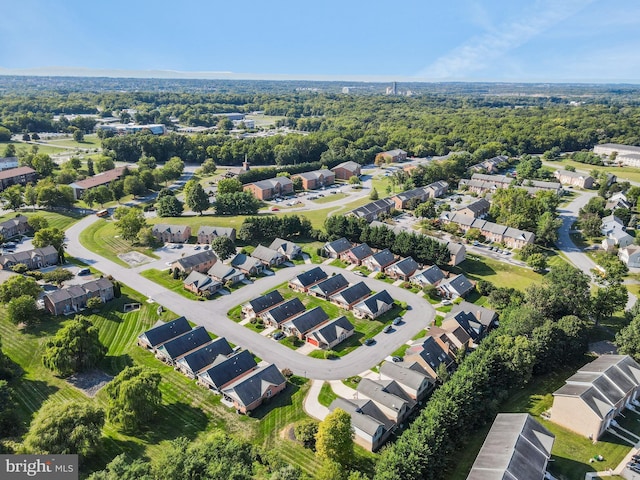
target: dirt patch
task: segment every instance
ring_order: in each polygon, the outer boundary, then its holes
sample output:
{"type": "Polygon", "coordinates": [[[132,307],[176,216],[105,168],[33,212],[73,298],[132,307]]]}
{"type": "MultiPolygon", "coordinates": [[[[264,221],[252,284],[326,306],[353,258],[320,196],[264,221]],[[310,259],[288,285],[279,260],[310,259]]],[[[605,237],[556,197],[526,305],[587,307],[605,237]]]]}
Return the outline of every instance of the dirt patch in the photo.
{"type": "Polygon", "coordinates": [[[92,371],[75,374],[66,379],[68,383],[82,391],[86,395],[91,398],[95,397],[99,390],[112,380],[113,377],[100,370],[94,370],[92,371]]]}
{"type": "Polygon", "coordinates": [[[279,436],[281,439],[285,439],[293,441],[296,441],[296,439],[294,431],[294,424],[289,424],[291,425],[288,425],[279,432],[279,436]]]}
{"type": "Polygon", "coordinates": [[[127,253],[121,254],[118,255],[118,259],[119,258],[126,263],[131,267],[135,267],[153,261],[153,259],[139,252],[132,251],[127,253]]]}

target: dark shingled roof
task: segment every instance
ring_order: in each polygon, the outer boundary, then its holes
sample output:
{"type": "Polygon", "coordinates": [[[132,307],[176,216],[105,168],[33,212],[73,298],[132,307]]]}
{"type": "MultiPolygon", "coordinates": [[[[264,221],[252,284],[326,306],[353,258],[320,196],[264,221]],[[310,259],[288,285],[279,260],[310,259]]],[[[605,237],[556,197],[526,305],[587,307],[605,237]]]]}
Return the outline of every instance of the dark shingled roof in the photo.
{"type": "Polygon", "coordinates": [[[191,326],[184,316],[182,316],[172,321],[153,328],[141,334],[145,336],[151,346],[155,347],[171,339],[181,335],[191,330],[191,326]]]}
{"type": "Polygon", "coordinates": [[[320,326],[320,327],[308,333],[306,337],[312,337],[322,343],[329,345],[338,339],[343,333],[354,331],[354,327],[345,316],[341,316],[320,326]]]}
{"type": "Polygon", "coordinates": [[[293,327],[303,335],[319,326],[329,318],[328,316],[321,307],[317,307],[287,321],[285,325],[289,328],[293,327]]]}
{"type": "Polygon", "coordinates": [[[214,363],[211,367],[200,373],[199,375],[207,375],[215,387],[219,389],[223,387],[231,381],[244,373],[256,368],[257,364],[252,354],[247,350],[243,350],[237,354],[225,359],[220,359],[214,363]]]}
{"type": "Polygon", "coordinates": [[[186,269],[192,268],[197,266],[208,262],[212,260],[217,262],[217,258],[215,254],[212,250],[206,250],[187,256],[183,257],[175,261],[175,263],[180,265],[186,269]]]}
{"type": "Polygon", "coordinates": [[[359,308],[363,303],[372,314],[376,314],[379,309],[379,303],[389,304],[393,304],[393,299],[390,295],[385,289],[369,297],[355,307],[359,308]]]}
{"type": "Polygon", "coordinates": [[[306,287],[327,278],[328,277],[327,273],[323,271],[320,267],[316,267],[306,272],[302,273],[295,277],[301,286],[306,287]]]}
{"type": "Polygon", "coordinates": [[[273,291],[254,299],[249,301],[249,303],[254,312],[257,314],[266,310],[284,301],[284,299],[281,294],[277,289],[273,291]]]}
{"type": "Polygon", "coordinates": [[[392,379],[401,385],[403,385],[415,390],[418,390],[426,378],[429,383],[433,383],[433,379],[426,374],[400,366],[395,363],[384,361],[380,367],[380,373],[383,375],[392,379]]]}
{"type": "Polygon", "coordinates": [[[374,403],[368,400],[355,400],[351,401],[338,397],[329,405],[329,410],[334,411],[337,407],[350,414],[353,427],[373,437],[380,428],[384,432],[393,427],[393,422],[387,419],[384,415],[374,403]]]}
{"type": "Polygon", "coordinates": [[[317,284],[310,288],[311,291],[317,292],[325,296],[328,296],[346,287],[349,283],[342,274],[337,274],[317,284]]]}
{"type": "Polygon", "coordinates": [[[163,352],[172,360],[194,350],[212,340],[205,328],[201,326],[197,326],[192,330],[163,344],[159,349],[159,350],[163,352]]]}
{"type": "Polygon", "coordinates": [[[269,364],[268,366],[260,367],[236,380],[225,388],[222,393],[229,396],[238,402],[241,406],[248,406],[265,395],[269,386],[279,386],[285,383],[286,379],[274,364],[269,364]]]}
{"type": "Polygon", "coordinates": [[[294,298],[275,307],[268,311],[268,314],[272,317],[274,321],[280,324],[288,319],[305,311],[306,308],[298,298],[294,298]]]}
{"type": "Polygon", "coordinates": [[[345,304],[350,305],[359,300],[367,296],[371,293],[371,289],[363,282],[361,281],[331,296],[331,299],[345,304]]]}
{"type": "Polygon", "coordinates": [[[383,268],[391,264],[395,261],[395,257],[393,253],[388,249],[383,250],[378,252],[373,255],[369,260],[379,265],[383,268]]]}
{"type": "Polygon", "coordinates": [[[350,254],[354,256],[356,259],[361,260],[373,254],[373,250],[365,243],[353,247],[350,251],[350,254]]]}
{"type": "Polygon", "coordinates": [[[352,245],[347,239],[343,237],[334,241],[325,243],[325,249],[328,249],[334,251],[339,254],[351,249],[352,245]]]}
{"type": "Polygon", "coordinates": [[[459,312],[464,312],[473,315],[476,321],[488,328],[493,327],[495,322],[497,319],[497,314],[494,310],[473,304],[467,301],[463,301],[458,304],[453,305],[450,313],[453,317],[459,312]]]}
{"type": "Polygon", "coordinates": [[[233,350],[225,338],[221,337],[212,341],[209,343],[186,355],[182,359],[178,360],[189,367],[192,372],[197,372],[200,370],[213,363],[219,355],[227,356],[231,354],[233,350]]]}
{"type": "Polygon", "coordinates": [[[419,267],[418,263],[411,257],[407,257],[387,267],[388,268],[394,267],[393,268],[398,270],[404,275],[410,275],[416,271],[419,267]]]}

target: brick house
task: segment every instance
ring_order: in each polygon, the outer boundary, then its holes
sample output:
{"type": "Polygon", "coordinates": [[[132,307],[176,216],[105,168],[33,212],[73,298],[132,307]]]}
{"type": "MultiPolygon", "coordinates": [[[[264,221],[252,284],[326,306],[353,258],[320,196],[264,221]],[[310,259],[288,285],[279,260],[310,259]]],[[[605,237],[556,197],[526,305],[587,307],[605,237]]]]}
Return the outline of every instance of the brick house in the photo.
{"type": "Polygon", "coordinates": [[[114,291],[112,282],[105,278],[101,278],[81,285],[74,285],[45,294],[44,299],[45,308],[53,315],[76,313],[87,307],[87,301],[91,298],[98,297],[104,303],[114,298],[114,291]]]}
{"type": "Polygon", "coordinates": [[[31,250],[9,254],[0,255],[0,269],[5,270],[9,270],[17,264],[25,264],[29,270],[34,270],[53,265],[58,265],[59,257],[57,250],[52,246],[48,246],[43,248],[38,248],[31,250]]]}
{"type": "Polygon", "coordinates": [[[211,250],[206,250],[187,256],[180,258],[171,264],[171,268],[173,271],[176,267],[182,273],[187,275],[194,271],[201,273],[207,272],[218,260],[216,254],[211,250]]]}
{"type": "Polygon", "coordinates": [[[277,177],[248,184],[243,187],[244,191],[250,191],[258,200],[269,200],[275,197],[288,195],[293,193],[293,182],[288,177],[277,177]]]}
{"type": "Polygon", "coordinates": [[[191,227],[187,225],[157,224],[153,226],[152,233],[157,240],[164,243],[187,243],[191,235],[191,227]]]}
{"type": "Polygon", "coordinates": [[[331,185],[335,183],[335,174],[331,170],[324,169],[308,172],[304,172],[293,176],[293,178],[301,178],[302,182],[302,186],[304,190],[312,190],[331,185]]]}
{"type": "Polygon", "coordinates": [[[340,164],[331,169],[334,173],[336,179],[345,180],[349,180],[353,176],[359,177],[361,174],[361,169],[360,165],[355,162],[351,161],[347,161],[340,164]]]}
{"type": "Polygon", "coordinates": [[[235,242],[236,238],[236,229],[232,228],[211,226],[200,226],[197,233],[197,243],[202,244],[211,244],[214,238],[223,236],[229,238],[235,242]]]}
{"type": "Polygon", "coordinates": [[[15,217],[0,223],[0,234],[6,241],[14,237],[19,235],[23,235],[30,231],[31,229],[28,223],[28,218],[23,215],[17,215],[15,217]]]}
{"type": "Polygon", "coordinates": [[[25,186],[29,183],[35,183],[37,178],[37,173],[33,168],[25,166],[2,171],[0,171],[0,192],[13,185],[20,185],[25,186]]]}

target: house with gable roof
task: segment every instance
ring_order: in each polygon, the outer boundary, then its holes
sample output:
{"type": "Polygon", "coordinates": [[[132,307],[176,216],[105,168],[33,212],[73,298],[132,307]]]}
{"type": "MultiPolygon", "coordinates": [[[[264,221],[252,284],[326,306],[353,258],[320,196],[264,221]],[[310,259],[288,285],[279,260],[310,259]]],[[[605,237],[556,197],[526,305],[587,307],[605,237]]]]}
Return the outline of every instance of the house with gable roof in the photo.
{"type": "Polygon", "coordinates": [[[363,260],[362,265],[368,269],[373,272],[382,272],[387,267],[396,262],[396,256],[387,248],[376,253],[370,256],[363,260]]]}
{"type": "Polygon", "coordinates": [[[351,310],[353,306],[366,298],[371,294],[371,290],[365,283],[361,281],[342,290],[330,296],[329,300],[340,307],[347,310],[351,310]]]}
{"type": "Polygon", "coordinates": [[[152,229],[152,235],[159,241],[163,243],[187,243],[191,234],[191,227],[188,225],[155,224],[152,229]]]}
{"type": "Polygon", "coordinates": [[[304,340],[307,334],[325,323],[329,318],[322,308],[318,306],[301,314],[291,318],[282,324],[282,330],[288,335],[292,335],[297,337],[301,340],[304,340]]]}
{"type": "Polygon", "coordinates": [[[238,377],[232,382],[222,389],[221,393],[225,399],[232,402],[237,412],[245,414],[255,409],[266,400],[272,397],[281,391],[286,387],[286,379],[274,364],[270,364],[265,366],[260,366],[246,374],[238,377]]]}
{"type": "Polygon", "coordinates": [[[423,287],[426,285],[437,285],[441,281],[445,279],[445,274],[437,265],[433,265],[421,271],[415,273],[410,277],[409,281],[413,284],[423,287]]]}
{"type": "Polygon", "coordinates": [[[329,321],[321,325],[315,329],[307,333],[305,336],[307,343],[323,349],[331,349],[348,338],[355,332],[355,328],[344,315],[340,317],[329,321]]]}
{"type": "Polygon", "coordinates": [[[419,264],[411,257],[406,257],[393,264],[388,266],[384,269],[384,273],[388,276],[394,279],[400,279],[405,281],[409,281],[410,277],[420,268],[419,264]]]}
{"type": "Polygon", "coordinates": [[[174,320],[166,323],[161,322],[149,330],[146,331],[139,335],[137,341],[138,345],[148,349],[154,350],[166,342],[191,330],[191,326],[184,316],[181,316],[174,320]]]}
{"type": "Polygon", "coordinates": [[[437,288],[443,298],[450,299],[455,299],[459,297],[464,297],[474,290],[475,286],[464,274],[460,274],[440,282],[437,286],[437,288]]]}
{"type": "Polygon", "coordinates": [[[275,251],[283,255],[285,259],[290,261],[298,257],[301,253],[301,248],[293,242],[279,238],[276,238],[268,248],[275,251]]]}
{"type": "Polygon", "coordinates": [[[182,273],[187,275],[194,271],[201,273],[205,273],[216,263],[218,259],[215,253],[211,250],[205,250],[186,256],[180,258],[171,264],[171,268],[173,271],[176,267],[182,273]]]}
{"type": "Polygon", "coordinates": [[[364,260],[375,253],[373,251],[366,243],[362,243],[341,254],[340,257],[343,260],[351,264],[357,265],[361,265],[364,260]]]}
{"type": "Polygon", "coordinates": [[[217,262],[208,270],[207,274],[214,280],[224,284],[228,282],[235,284],[245,279],[245,275],[241,271],[229,265],[224,264],[221,262],[217,262]]]}
{"type": "Polygon", "coordinates": [[[198,326],[189,331],[164,343],[156,348],[156,357],[168,364],[175,365],[176,360],[189,353],[210,342],[211,338],[205,328],[201,326],[198,326]]]}
{"type": "Polygon", "coordinates": [[[342,238],[329,242],[325,243],[323,250],[326,256],[330,258],[339,258],[339,256],[348,250],[352,249],[352,244],[346,238],[342,237],[342,238]]]}
{"type": "Polygon", "coordinates": [[[210,277],[204,274],[194,270],[187,276],[183,282],[183,285],[185,289],[199,296],[203,296],[207,297],[215,293],[223,287],[222,283],[213,279],[210,277]]]}
{"type": "Polygon", "coordinates": [[[318,283],[328,278],[327,274],[321,267],[317,266],[310,270],[302,273],[298,275],[289,281],[288,286],[292,289],[296,291],[303,292],[307,292],[309,288],[318,283]]]}
{"type": "Polygon", "coordinates": [[[251,255],[254,258],[260,261],[267,267],[276,266],[281,264],[286,261],[285,255],[280,252],[259,244],[254,250],[251,255]]]}
{"type": "Polygon", "coordinates": [[[332,411],[339,408],[349,413],[351,420],[351,424],[355,435],[354,440],[357,444],[370,451],[376,451],[385,443],[394,430],[395,426],[394,422],[387,418],[377,405],[372,400],[366,399],[352,399],[348,400],[338,397],[329,405],[329,410],[332,411]]]}
{"type": "Polygon", "coordinates": [[[360,302],[353,307],[353,312],[356,317],[374,319],[378,317],[393,308],[394,304],[394,301],[390,294],[386,290],[382,290],[360,302]]]}
{"type": "Polygon", "coordinates": [[[257,364],[252,354],[247,350],[243,350],[233,355],[224,358],[218,357],[213,364],[201,370],[197,373],[197,383],[209,389],[219,392],[234,380],[242,375],[255,369],[257,364]]]}
{"type": "Polygon", "coordinates": [[[284,302],[284,299],[278,289],[268,293],[252,300],[251,300],[242,306],[242,313],[244,319],[248,318],[250,319],[260,315],[264,312],[284,302]]]}
{"type": "Polygon", "coordinates": [[[202,370],[213,364],[218,358],[225,359],[234,352],[225,337],[220,337],[205,344],[188,354],[180,358],[176,362],[177,369],[190,378],[196,378],[197,374],[202,370]]]}

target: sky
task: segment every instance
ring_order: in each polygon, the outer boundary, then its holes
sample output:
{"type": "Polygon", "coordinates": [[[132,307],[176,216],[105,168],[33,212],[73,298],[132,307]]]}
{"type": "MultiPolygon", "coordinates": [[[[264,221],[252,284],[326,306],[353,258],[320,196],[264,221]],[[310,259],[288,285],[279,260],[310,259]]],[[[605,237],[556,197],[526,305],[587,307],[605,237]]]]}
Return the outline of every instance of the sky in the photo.
{"type": "Polygon", "coordinates": [[[301,0],[185,0],[170,2],[163,0],[111,0],[102,2],[89,0],[5,0],[0,13],[0,74],[54,74],[228,78],[432,81],[561,82],[613,82],[640,83],[640,3],[636,0],[407,0],[403,2],[372,0],[323,0],[312,2],[301,0]]]}

